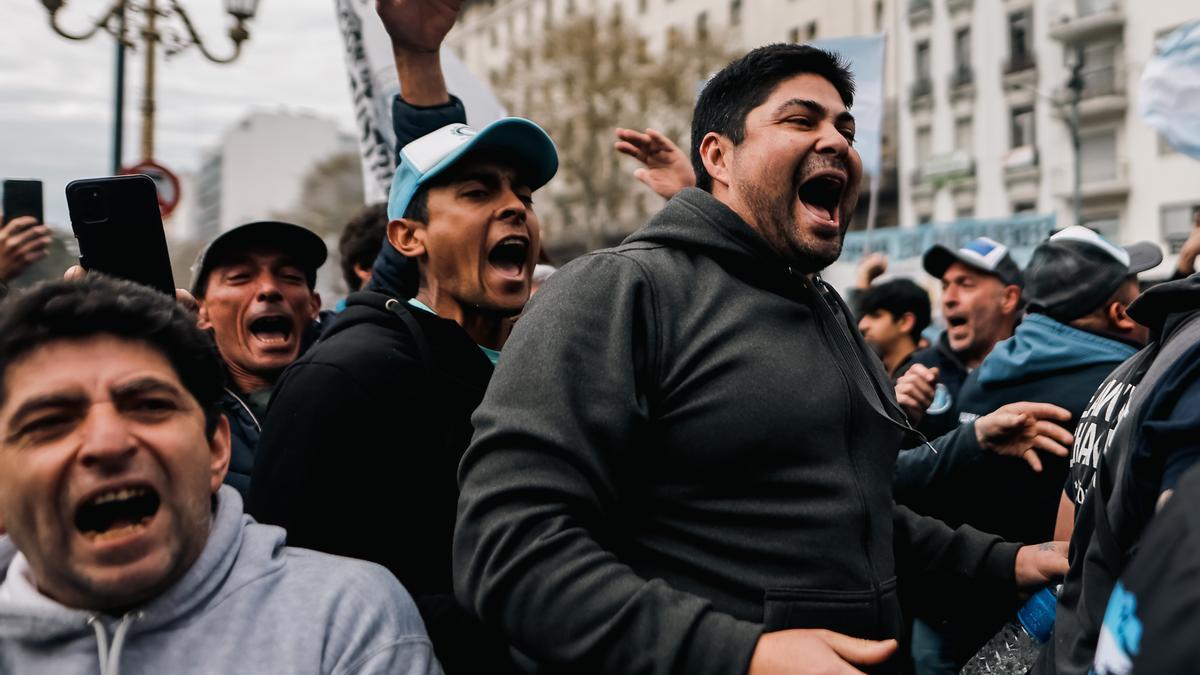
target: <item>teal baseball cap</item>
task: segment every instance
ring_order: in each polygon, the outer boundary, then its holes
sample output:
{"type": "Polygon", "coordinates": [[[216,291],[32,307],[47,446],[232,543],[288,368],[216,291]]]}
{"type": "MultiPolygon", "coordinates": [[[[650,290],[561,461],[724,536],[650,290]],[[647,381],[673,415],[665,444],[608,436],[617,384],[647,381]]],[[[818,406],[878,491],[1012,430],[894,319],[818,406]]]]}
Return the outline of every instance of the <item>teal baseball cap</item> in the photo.
{"type": "Polygon", "coordinates": [[[462,123],[450,124],[408,143],[400,151],[400,164],[395,173],[388,199],[388,217],[392,220],[402,218],[414,195],[424,183],[435,177],[469,153],[482,151],[503,161],[510,161],[528,182],[533,191],[543,186],[555,175],[559,163],[555,145],[547,133],[539,126],[530,120],[514,117],[506,117],[492,122],[479,130],[462,123]]]}

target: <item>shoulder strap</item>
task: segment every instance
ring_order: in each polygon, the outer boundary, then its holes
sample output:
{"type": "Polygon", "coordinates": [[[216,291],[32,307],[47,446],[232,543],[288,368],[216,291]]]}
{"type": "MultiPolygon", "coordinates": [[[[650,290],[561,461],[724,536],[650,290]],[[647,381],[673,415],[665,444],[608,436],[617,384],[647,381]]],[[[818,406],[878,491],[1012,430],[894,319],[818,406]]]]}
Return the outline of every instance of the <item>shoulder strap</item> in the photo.
{"type": "Polygon", "coordinates": [[[427,371],[433,371],[433,361],[430,347],[424,331],[418,322],[401,302],[394,298],[389,298],[385,303],[385,307],[400,319],[406,325],[416,344],[423,363],[427,371]]]}

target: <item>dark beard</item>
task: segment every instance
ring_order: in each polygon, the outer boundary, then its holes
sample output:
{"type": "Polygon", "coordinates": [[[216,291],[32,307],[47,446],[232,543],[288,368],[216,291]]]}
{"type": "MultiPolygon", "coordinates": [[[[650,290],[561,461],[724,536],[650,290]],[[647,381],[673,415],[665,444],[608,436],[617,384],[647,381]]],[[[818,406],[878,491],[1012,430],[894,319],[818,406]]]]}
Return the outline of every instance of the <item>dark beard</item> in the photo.
{"type": "Polygon", "coordinates": [[[771,195],[755,186],[744,191],[746,203],[752,213],[756,215],[758,232],[777,253],[786,260],[795,271],[805,274],[820,272],[837,260],[841,252],[846,229],[843,225],[835,248],[831,250],[821,250],[808,244],[804,233],[800,232],[789,235],[796,227],[792,211],[792,207],[796,198],[794,192],[783,196],[771,195]]]}

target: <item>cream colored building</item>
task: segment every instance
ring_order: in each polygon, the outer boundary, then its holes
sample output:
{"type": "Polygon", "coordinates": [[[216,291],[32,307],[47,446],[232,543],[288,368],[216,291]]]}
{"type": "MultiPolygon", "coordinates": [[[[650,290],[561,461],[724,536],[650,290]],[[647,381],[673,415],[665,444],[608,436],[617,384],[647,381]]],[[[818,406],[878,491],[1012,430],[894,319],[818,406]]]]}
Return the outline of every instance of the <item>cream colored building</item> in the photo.
{"type": "Polygon", "coordinates": [[[1137,115],[1139,74],[1154,53],[1156,39],[1186,21],[1200,17],[1200,4],[1160,0],[908,0],[897,27],[899,62],[900,215],[903,223],[946,222],[961,218],[992,218],[1027,212],[1054,213],[1058,228],[1074,223],[1074,153],[1071,140],[1071,67],[1080,53],[1081,97],[1079,108],[1081,222],[1119,241],[1152,240],[1171,248],[1186,238],[1192,208],[1200,203],[1200,162],[1172,151],[1137,115]]]}

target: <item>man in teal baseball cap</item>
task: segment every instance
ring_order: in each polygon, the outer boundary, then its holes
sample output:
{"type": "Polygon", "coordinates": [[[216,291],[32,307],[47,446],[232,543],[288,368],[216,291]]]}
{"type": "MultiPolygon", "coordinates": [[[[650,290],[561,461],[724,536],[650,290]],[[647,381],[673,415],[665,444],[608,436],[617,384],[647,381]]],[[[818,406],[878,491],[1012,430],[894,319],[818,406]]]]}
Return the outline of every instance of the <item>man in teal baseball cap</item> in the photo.
{"type": "Polygon", "coordinates": [[[374,561],[387,567],[411,590],[446,672],[510,672],[506,643],[459,607],[453,598],[450,555],[457,500],[456,467],[472,436],[471,415],[479,404],[516,316],[528,300],[540,245],[540,231],[532,194],[551,179],[559,166],[554,144],[542,129],[528,120],[504,117],[478,130],[461,123],[448,124],[403,146],[388,201],[387,247],[399,254],[413,279],[409,293],[366,290],[351,294],[336,321],[278,383],[259,444],[248,510],[261,521],[286,527],[293,545],[374,561]]]}

